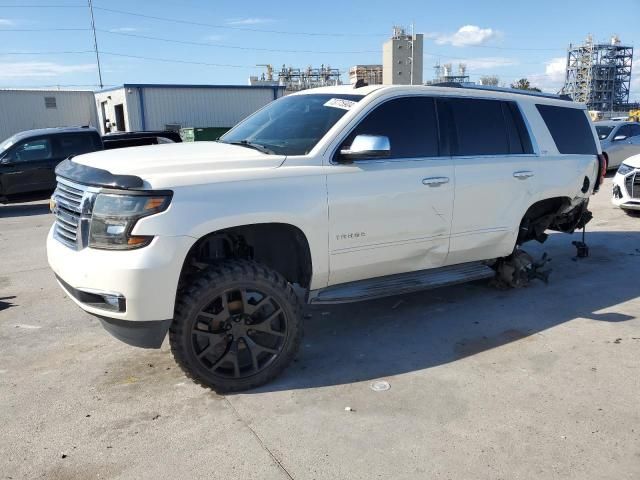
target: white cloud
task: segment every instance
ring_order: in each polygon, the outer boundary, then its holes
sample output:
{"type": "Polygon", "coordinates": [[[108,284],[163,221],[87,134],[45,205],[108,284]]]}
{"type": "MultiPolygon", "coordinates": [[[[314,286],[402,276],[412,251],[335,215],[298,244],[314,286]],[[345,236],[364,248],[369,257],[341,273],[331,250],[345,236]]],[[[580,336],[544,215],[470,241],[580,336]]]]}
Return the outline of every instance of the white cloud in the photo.
{"type": "Polygon", "coordinates": [[[455,64],[460,63],[465,64],[470,71],[477,70],[488,70],[496,68],[512,66],[518,64],[517,60],[509,58],[499,57],[482,57],[478,58],[469,59],[453,62],[447,62],[455,64]]]}
{"type": "Polygon", "coordinates": [[[640,74],[633,74],[632,76],[630,88],[630,101],[635,102],[640,101],[640,74]]]}
{"type": "Polygon", "coordinates": [[[140,29],[133,27],[120,27],[118,28],[113,28],[109,30],[110,32],[119,33],[131,33],[140,31],[140,29]]]}
{"type": "Polygon", "coordinates": [[[275,20],[268,18],[252,17],[247,18],[228,19],[226,23],[229,25],[254,25],[259,24],[270,23],[275,20]]]}
{"type": "Polygon", "coordinates": [[[4,18],[0,18],[0,26],[11,26],[15,24],[15,22],[9,19],[4,18]]]}
{"type": "Polygon", "coordinates": [[[458,31],[452,34],[428,34],[427,38],[435,38],[436,43],[440,45],[449,44],[458,47],[480,45],[484,44],[490,40],[497,38],[499,34],[496,30],[489,28],[484,28],[474,25],[465,25],[458,29],[458,31]]]}
{"type": "Polygon", "coordinates": [[[224,39],[224,37],[225,36],[212,34],[213,35],[208,35],[203,37],[203,40],[210,42],[218,42],[224,39]]]}
{"type": "Polygon", "coordinates": [[[67,65],[50,62],[0,62],[0,79],[9,78],[26,78],[49,77],[55,77],[71,73],[93,72],[96,68],[94,64],[85,64],[67,65]]]}
{"type": "Polygon", "coordinates": [[[556,57],[545,62],[545,74],[534,74],[527,77],[532,85],[546,92],[553,93],[558,93],[564,84],[566,72],[566,57],[556,57]]]}

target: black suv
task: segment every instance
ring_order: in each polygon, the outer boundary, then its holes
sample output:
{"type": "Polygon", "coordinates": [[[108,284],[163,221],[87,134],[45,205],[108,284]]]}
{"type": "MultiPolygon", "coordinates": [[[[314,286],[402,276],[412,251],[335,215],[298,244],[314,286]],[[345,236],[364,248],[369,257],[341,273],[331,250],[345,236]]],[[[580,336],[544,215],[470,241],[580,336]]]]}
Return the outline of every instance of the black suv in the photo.
{"type": "Polygon", "coordinates": [[[17,133],[0,144],[0,204],[12,200],[20,200],[37,193],[50,193],[56,188],[55,166],[69,156],[74,156],[99,150],[166,143],[180,142],[180,135],[174,132],[120,132],[102,137],[96,129],[89,127],[63,127],[32,130],[17,133]]]}
{"type": "Polygon", "coordinates": [[[54,171],[58,163],[70,156],[103,149],[102,140],[99,133],[94,128],[76,127],[50,128],[25,131],[14,135],[0,144],[0,201],[6,201],[13,198],[36,192],[54,191],[56,183],[56,179],[54,171]]]}

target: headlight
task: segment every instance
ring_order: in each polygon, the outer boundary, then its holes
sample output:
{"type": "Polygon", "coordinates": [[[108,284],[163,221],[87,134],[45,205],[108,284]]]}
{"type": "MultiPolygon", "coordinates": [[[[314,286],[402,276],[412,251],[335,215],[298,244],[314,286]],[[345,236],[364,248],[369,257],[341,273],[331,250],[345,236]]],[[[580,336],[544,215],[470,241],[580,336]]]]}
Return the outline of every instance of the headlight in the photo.
{"type": "Polygon", "coordinates": [[[634,167],[632,167],[623,163],[619,166],[617,173],[623,175],[625,175],[630,172],[634,170],[634,167]]]}
{"type": "Polygon", "coordinates": [[[89,237],[89,247],[100,249],[107,249],[124,250],[144,247],[150,243],[153,237],[149,236],[132,236],[131,232],[137,221],[141,218],[161,212],[167,209],[171,199],[171,195],[139,194],[140,195],[101,193],[97,195],[93,208],[89,237]]]}

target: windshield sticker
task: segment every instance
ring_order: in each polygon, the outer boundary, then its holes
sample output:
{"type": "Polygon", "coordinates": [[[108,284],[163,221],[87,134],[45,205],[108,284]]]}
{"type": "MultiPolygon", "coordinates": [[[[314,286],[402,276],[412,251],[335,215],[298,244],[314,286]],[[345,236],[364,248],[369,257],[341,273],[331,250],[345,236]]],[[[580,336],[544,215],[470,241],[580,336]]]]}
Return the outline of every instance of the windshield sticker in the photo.
{"type": "Polygon", "coordinates": [[[332,98],[325,103],[324,106],[342,109],[347,110],[351,109],[357,102],[351,100],[336,98],[332,98]]]}

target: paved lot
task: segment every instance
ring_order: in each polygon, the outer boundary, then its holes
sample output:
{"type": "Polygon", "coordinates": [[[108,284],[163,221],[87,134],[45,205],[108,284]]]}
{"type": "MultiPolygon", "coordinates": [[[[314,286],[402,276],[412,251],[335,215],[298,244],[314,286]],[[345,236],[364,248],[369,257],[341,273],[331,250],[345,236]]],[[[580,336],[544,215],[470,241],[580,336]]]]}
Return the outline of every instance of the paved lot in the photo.
{"type": "Polygon", "coordinates": [[[595,215],[588,238],[593,257],[575,262],[571,236],[554,234],[544,246],[528,245],[529,253],[549,252],[554,269],[549,286],[538,282],[522,290],[500,291],[480,283],[354,305],[311,309],[303,348],[297,362],[277,381],[255,392],[220,397],[189,382],[174,364],[166,345],[159,351],[138,350],[113,340],[95,319],[81,312],[59,289],[46,265],[44,239],[52,220],[43,201],[0,208],[0,478],[65,478],[366,479],[384,478],[465,479],[640,479],[640,218],[629,217],[609,204],[610,179],[591,205],[595,215]],[[388,391],[374,392],[369,385],[380,378],[392,385],[388,391]]]}

